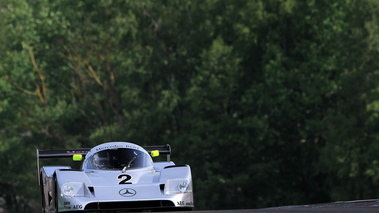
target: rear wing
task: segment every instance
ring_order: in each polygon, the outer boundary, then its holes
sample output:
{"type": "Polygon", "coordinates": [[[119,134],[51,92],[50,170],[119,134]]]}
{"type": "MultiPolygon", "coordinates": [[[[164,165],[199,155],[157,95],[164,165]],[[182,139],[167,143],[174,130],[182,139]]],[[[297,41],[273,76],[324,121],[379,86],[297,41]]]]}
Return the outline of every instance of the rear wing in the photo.
{"type": "MultiPolygon", "coordinates": [[[[90,150],[90,148],[83,148],[81,149],[73,149],[53,150],[41,150],[37,149],[36,151],[37,161],[37,175],[39,179],[40,171],[40,159],[57,158],[72,158],[74,154],[80,154],[84,157],[90,150]]],[[[151,155],[151,151],[156,150],[158,150],[160,154],[164,154],[167,155],[167,161],[170,161],[171,147],[169,144],[165,144],[167,145],[147,146],[142,147],[151,155]]]]}
{"type": "Polygon", "coordinates": [[[54,150],[42,150],[36,149],[37,165],[37,173],[38,181],[41,181],[39,180],[40,170],[40,159],[57,158],[72,158],[74,154],[80,154],[83,156],[85,156],[90,150],[90,148],[84,148],[80,149],[74,149],[54,150]]]}
{"type": "Polygon", "coordinates": [[[151,154],[151,151],[156,150],[160,151],[159,152],[159,154],[163,154],[167,155],[167,161],[170,161],[171,150],[171,146],[168,144],[164,145],[150,146],[143,146],[144,149],[150,154],[151,154]]]}
{"type": "Polygon", "coordinates": [[[84,156],[90,151],[90,148],[83,148],[81,149],[73,149],[55,150],[38,150],[37,148],[37,158],[69,158],[73,156],[75,154],[80,154],[84,156]]]}

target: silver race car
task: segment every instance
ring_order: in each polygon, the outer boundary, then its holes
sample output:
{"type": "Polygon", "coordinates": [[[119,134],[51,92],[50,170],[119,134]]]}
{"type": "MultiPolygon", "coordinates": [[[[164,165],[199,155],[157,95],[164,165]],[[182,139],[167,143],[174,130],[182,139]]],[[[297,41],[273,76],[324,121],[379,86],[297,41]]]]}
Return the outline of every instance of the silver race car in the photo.
{"type": "Polygon", "coordinates": [[[41,188],[42,200],[42,212],[49,213],[75,211],[79,212],[83,211],[128,210],[132,211],[147,210],[157,211],[168,210],[191,210],[194,206],[190,165],[175,165],[170,159],[171,150],[170,145],[142,147],[132,143],[124,142],[109,142],[97,146],[91,149],[51,150],[37,150],[37,161],[39,184],[41,188]],[[70,156],[75,161],[82,161],[81,169],[73,169],[68,166],[47,166],[39,167],[41,158],[65,158],[70,156]],[[152,158],[160,154],[167,154],[167,162],[153,162],[152,158]]]}

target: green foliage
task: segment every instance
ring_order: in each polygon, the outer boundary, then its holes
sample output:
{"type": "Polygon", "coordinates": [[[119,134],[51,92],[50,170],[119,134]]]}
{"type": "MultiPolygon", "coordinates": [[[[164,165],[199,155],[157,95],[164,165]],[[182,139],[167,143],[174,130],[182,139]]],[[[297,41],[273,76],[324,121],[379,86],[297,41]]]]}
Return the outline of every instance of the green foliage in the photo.
{"type": "Polygon", "coordinates": [[[316,203],[344,200],[378,198],[375,188],[379,186],[378,131],[379,112],[377,79],[379,46],[378,13],[379,2],[375,0],[300,1],[292,0],[221,1],[217,0],[193,1],[85,1],[9,0],[0,2],[0,153],[3,173],[0,179],[0,197],[5,200],[4,208],[9,212],[36,212],[39,206],[37,181],[35,177],[35,149],[90,147],[108,141],[130,141],[142,145],[171,144],[175,163],[190,163],[193,173],[196,205],[197,209],[257,208],[282,205],[316,203]]]}

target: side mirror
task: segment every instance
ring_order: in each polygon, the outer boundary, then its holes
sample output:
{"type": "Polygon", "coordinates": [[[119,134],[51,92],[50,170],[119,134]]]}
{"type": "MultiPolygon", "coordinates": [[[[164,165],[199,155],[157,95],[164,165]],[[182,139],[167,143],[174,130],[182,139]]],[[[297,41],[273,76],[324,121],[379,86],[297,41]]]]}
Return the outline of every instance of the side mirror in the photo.
{"type": "Polygon", "coordinates": [[[159,151],[157,150],[152,150],[151,152],[151,156],[154,157],[158,157],[159,155],[159,151]]]}
{"type": "Polygon", "coordinates": [[[83,157],[81,154],[74,154],[73,157],[73,161],[82,161],[83,157]]]}

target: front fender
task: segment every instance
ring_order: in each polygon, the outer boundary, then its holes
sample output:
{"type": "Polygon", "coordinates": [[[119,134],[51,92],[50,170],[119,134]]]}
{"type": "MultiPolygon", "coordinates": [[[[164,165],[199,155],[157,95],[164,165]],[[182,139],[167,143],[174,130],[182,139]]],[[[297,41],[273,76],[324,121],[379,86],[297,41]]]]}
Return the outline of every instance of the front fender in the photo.
{"type": "Polygon", "coordinates": [[[91,185],[91,183],[87,175],[84,171],[80,170],[65,169],[55,170],[55,174],[57,178],[58,185],[60,185],[60,187],[63,183],[70,182],[82,182],[86,184],[87,185],[91,185]]]}
{"type": "Polygon", "coordinates": [[[84,206],[77,204],[76,206],[74,202],[67,202],[68,199],[72,199],[72,196],[67,197],[62,193],[62,188],[65,184],[78,187],[79,189],[73,197],[93,197],[93,195],[89,189],[92,185],[90,180],[85,172],[81,170],[62,169],[55,172],[57,188],[57,200],[58,204],[57,206],[59,211],[66,211],[69,209],[73,209],[77,208],[77,210],[81,210],[84,206]]]}
{"type": "Polygon", "coordinates": [[[177,165],[173,166],[168,166],[162,169],[160,174],[159,181],[160,183],[164,183],[168,180],[171,179],[175,179],[182,178],[187,179],[190,181],[192,181],[191,170],[189,165],[177,165]]]}

